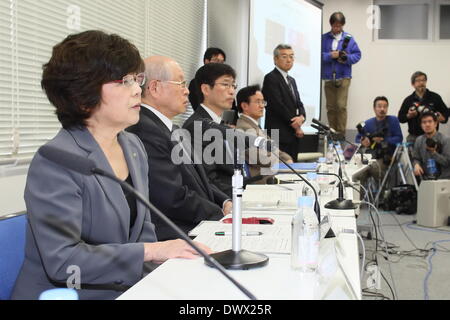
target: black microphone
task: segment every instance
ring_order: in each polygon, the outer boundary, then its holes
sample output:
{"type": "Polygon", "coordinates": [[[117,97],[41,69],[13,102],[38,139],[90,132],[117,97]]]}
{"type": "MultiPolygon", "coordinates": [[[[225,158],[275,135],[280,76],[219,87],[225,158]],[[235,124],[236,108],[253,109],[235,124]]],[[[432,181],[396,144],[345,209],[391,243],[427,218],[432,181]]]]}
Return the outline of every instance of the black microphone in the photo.
{"type": "Polygon", "coordinates": [[[335,175],[339,177],[340,181],[338,192],[338,198],[335,200],[328,202],[325,206],[325,208],[329,209],[340,210],[350,210],[355,209],[359,206],[350,200],[346,200],[344,197],[344,186],[342,176],[342,164],[340,156],[334,143],[333,142],[333,147],[335,151],[338,158],[339,168],[338,175],[335,175]]]}
{"type": "Polygon", "coordinates": [[[311,127],[317,130],[318,132],[318,134],[325,134],[325,132],[322,128],[315,124],[311,124],[311,127]]]}
{"type": "Polygon", "coordinates": [[[236,111],[232,110],[225,110],[222,115],[222,119],[221,124],[224,125],[236,125],[237,121],[236,111]]]}
{"type": "Polygon", "coordinates": [[[125,189],[136,197],[136,199],[142,203],[153,212],[171,228],[210,264],[216,268],[221,273],[251,300],[256,300],[255,296],[228,274],[226,270],[213,258],[201,249],[176,225],[169,219],[143,195],[133,187],[126,182],[119,179],[114,175],[97,167],[94,161],[83,157],[57,148],[49,145],[45,145],[38,150],[39,154],[48,160],[68,169],[88,176],[97,174],[108,178],[120,184],[125,189]]]}
{"type": "Polygon", "coordinates": [[[331,128],[318,120],[314,118],[313,117],[312,122],[317,125],[325,131],[328,132],[333,133],[331,134],[336,134],[336,130],[332,128],[331,128]]]}
{"type": "Polygon", "coordinates": [[[224,136],[225,140],[230,141],[234,141],[235,138],[239,141],[245,141],[243,142],[249,141],[244,145],[247,147],[254,147],[266,150],[270,152],[272,148],[272,141],[263,137],[258,136],[253,134],[249,134],[239,130],[234,129],[224,125],[218,124],[210,119],[201,119],[202,124],[208,129],[216,129],[220,131],[224,136]]]}

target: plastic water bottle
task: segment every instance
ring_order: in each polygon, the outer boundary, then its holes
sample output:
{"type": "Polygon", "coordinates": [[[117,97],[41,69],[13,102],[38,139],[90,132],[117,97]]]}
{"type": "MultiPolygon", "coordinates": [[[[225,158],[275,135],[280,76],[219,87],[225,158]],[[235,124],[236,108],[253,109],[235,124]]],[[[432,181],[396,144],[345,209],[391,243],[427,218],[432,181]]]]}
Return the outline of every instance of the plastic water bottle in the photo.
{"type": "Polygon", "coordinates": [[[42,292],[39,297],[39,300],[77,300],[79,299],[78,294],[75,289],[62,288],[58,288],[60,289],[52,289],[42,292]]]}
{"type": "Polygon", "coordinates": [[[298,201],[298,209],[292,220],[291,258],[291,268],[305,272],[315,272],[318,266],[318,262],[320,238],[320,233],[318,221],[316,214],[313,209],[314,197],[300,197],[298,201]]]}
{"type": "Polygon", "coordinates": [[[334,162],[334,153],[333,142],[329,143],[326,155],[326,163],[329,164],[333,164],[334,162]]]}
{"type": "MultiPolygon", "coordinates": [[[[317,173],[312,172],[308,172],[306,178],[316,191],[317,193],[320,189],[317,181],[317,173]]],[[[302,196],[310,196],[315,197],[314,189],[313,191],[310,186],[305,183],[302,189],[302,196]]]]}
{"type": "Polygon", "coordinates": [[[342,147],[340,143],[338,141],[336,144],[336,149],[339,156],[338,158],[338,162],[340,159],[341,163],[345,161],[345,159],[342,147]]]}
{"type": "Polygon", "coordinates": [[[437,170],[436,163],[435,159],[431,158],[430,157],[427,161],[427,174],[428,178],[433,179],[437,179],[437,170]]]}
{"type": "Polygon", "coordinates": [[[323,175],[322,173],[328,174],[330,172],[330,168],[329,167],[326,163],[326,158],[319,158],[318,163],[319,161],[319,166],[317,178],[317,182],[321,191],[326,189],[330,181],[328,175],[323,175]]]}

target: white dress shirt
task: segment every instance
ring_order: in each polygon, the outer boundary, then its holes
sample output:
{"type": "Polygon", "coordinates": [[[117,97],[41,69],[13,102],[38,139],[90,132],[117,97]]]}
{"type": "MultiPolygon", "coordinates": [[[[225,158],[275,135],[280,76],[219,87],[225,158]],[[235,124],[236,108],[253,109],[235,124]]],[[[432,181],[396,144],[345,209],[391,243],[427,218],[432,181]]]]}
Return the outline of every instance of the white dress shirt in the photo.
{"type": "Polygon", "coordinates": [[[220,124],[222,120],[223,119],[214,112],[206,106],[203,104],[201,104],[201,106],[210,116],[213,120],[215,122],[218,124],[220,124]]]}
{"type": "Polygon", "coordinates": [[[332,50],[335,51],[337,50],[339,43],[339,42],[342,38],[343,34],[342,32],[336,35],[333,34],[334,39],[332,43],[332,50]]]}
{"type": "Polygon", "coordinates": [[[140,105],[151,111],[164,123],[169,130],[172,133],[173,125],[172,121],[159,111],[152,107],[143,103],[140,105]]]}
{"type": "Polygon", "coordinates": [[[280,73],[281,73],[285,80],[288,85],[290,85],[290,84],[287,77],[288,77],[288,73],[285,71],[281,69],[277,66],[276,65],[276,70],[277,68],[280,73]]]}

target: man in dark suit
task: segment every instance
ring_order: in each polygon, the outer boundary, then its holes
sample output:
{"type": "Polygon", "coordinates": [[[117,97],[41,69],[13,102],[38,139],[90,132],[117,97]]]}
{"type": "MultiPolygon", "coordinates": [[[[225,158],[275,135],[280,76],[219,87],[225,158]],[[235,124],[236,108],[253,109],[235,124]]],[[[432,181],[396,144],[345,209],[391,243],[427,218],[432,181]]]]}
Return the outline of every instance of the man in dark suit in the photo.
{"type": "Polygon", "coordinates": [[[287,74],[293,67],[295,56],[291,45],[279,44],[274,51],[274,55],[275,69],[264,77],[262,92],[267,102],[265,126],[272,138],[277,137],[273,130],[278,130],[280,149],[286,152],[296,161],[298,157],[298,144],[299,138],[303,138],[304,134],[301,128],[306,119],[306,114],[298,90],[295,79],[287,74]]]}
{"type": "Polygon", "coordinates": [[[233,159],[230,154],[233,150],[227,149],[226,144],[222,137],[218,137],[212,142],[204,140],[202,135],[207,128],[204,128],[199,120],[204,119],[212,120],[217,123],[220,123],[223,112],[231,109],[235,97],[236,87],[235,81],[236,77],[235,71],[228,64],[210,63],[200,68],[197,72],[195,78],[196,78],[201,105],[184,124],[183,128],[187,129],[191,135],[191,140],[194,151],[197,150],[196,145],[201,145],[201,150],[196,154],[197,158],[196,163],[202,163],[211,182],[230,197],[232,196],[232,177],[234,173],[233,159]],[[207,160],[205,156],[211,156],[207,160]],[[210,155],[208,150],[212,150],[210,155]],[[213,147],[218,147],[217,150],[213,147]]]}
{"type": "MultiPolygon", "coordinates": [[[[174,60],[166,57],[154,56],[145,60],[147,81],[142,91],[142,105],[139,122],[127,130],[137,135],[142,140],[148,154],[149,164],[149,178],[150,200],[157,207],[186,233],[192,229],[202,220],[219,220],[226,214],[231,213],[232,204],[227,195],[223,193],[210,183],[202,166],[193,164],[191,159],[180,164],[173,151],[175,143],[172,139],[172,132],[176,129],[170,120],[177,115],[185,112],[188,102],[187,96],[189,92],[186,87],[186,83],[182,69],[174,60]]],[[[159,240],[177,239],[177,235],[156,216],[151,217],[156,226],[156,233],[159,240]]]]}

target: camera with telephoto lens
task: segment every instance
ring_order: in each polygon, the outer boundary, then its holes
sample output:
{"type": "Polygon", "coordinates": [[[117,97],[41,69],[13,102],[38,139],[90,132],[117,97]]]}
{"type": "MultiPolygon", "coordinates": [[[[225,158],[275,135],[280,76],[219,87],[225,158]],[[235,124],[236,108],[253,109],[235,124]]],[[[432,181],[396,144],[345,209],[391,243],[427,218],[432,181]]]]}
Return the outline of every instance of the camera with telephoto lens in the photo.
{"type": "Polygon", "coordinates": [[[358,133],[362,136],[362,139],[367,138],[369,139],[372,146],[373,154],[374,159],[383,159],[384,164],[389,165],[391,161],[392,157],[389,153],[389,145],[387,141],[383,141],[379,143],[375,143],[374,138],[385,138],[388,133],[388,128],[384,127],[380,130],[376,132],[372,133],[366,132],[364,128],[365,124],[364,122],[357,124],[358,133]]]}
{"type": "Polygon", "coordinates": [[[421,114],[429,112],[433,112],[433,110],[426,106],[422,105],[418,104],[420,103],[415,102],[410,108],[409,110],[411,111],[415,111],[419,114],[421,114]]]}

